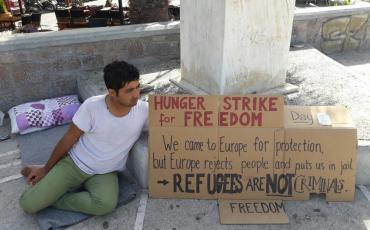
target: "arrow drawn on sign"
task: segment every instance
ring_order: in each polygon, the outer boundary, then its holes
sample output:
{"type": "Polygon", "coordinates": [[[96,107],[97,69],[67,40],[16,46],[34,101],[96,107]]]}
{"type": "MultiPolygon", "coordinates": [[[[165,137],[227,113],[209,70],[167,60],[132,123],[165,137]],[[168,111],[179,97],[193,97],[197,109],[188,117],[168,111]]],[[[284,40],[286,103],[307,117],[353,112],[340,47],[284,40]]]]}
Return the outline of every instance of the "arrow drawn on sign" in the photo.
{"type": "Polygon", "coordinates": [[[163,181],[157,181],[158,184],[163,184],[163,186],[164,186],[170,182],[165,179],[161,180],[163,181]]]}

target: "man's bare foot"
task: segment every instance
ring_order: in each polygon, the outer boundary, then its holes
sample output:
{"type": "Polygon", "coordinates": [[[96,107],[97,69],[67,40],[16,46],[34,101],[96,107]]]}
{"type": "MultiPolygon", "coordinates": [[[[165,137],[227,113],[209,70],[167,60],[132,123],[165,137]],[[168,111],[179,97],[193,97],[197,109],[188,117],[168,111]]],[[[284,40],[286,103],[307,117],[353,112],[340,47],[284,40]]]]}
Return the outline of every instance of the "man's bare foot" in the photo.
{"type": "Polygon", "coordinates": [[[27,166],[23,167],[23,169],[21,170],[21,174],[25,177],[27,178],[31,170],[29,166],[27,166]]]}

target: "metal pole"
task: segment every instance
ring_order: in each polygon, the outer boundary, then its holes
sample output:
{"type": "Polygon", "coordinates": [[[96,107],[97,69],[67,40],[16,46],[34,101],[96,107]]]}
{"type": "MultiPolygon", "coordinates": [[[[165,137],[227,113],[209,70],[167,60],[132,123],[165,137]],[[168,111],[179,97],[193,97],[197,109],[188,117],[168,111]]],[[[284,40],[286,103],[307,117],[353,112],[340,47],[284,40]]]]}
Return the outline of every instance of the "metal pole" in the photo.
{"type": "Polygon", "coordinates": [[[24,12],[23,11],[22,3],[22,0],[18,0],[18,2],[20,10],[21,16],[24,12]]]}
{"type": "Polygon", "coordinates": [[[120,20],[120,24],[123,25],[123,13],[122,0],[118,0],[119,6],[119,10],[120,20]]]}

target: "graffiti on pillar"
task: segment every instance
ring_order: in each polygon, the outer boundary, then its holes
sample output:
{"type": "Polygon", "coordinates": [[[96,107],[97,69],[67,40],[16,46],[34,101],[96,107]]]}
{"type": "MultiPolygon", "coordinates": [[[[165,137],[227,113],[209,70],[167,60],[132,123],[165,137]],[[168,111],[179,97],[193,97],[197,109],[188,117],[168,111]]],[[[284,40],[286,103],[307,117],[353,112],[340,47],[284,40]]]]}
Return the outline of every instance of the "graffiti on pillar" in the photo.
{"type": "Polygon", "coordinates": [[[323,41],[321,44],[321,49],[326,53],[332,53],[341,51],[346,50],[356,49],[361,45],[361,41],[367,37],[368,30],[365,28],[368,24],[369,18],[369,14],[364,14],[360,15],[355,15],[330,19],[323,23],[322,28],[322,35],[323,41]]]}

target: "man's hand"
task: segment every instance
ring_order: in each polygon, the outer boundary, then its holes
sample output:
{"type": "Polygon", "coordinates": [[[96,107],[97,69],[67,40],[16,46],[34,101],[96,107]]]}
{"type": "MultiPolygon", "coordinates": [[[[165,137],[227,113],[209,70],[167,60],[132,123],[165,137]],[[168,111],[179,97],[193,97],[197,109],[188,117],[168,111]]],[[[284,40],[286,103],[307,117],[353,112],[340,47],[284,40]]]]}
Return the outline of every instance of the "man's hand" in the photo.
{"type": "Polygon", "coordinates": [[[32,186],[39,182],[47,173],[47,171],[44,165],[29,165],[31,166],[26,166],[22,169],[21,174],[26,177],[28,183],[32,186]]]}
{"type": "Polygon", "coordinates": [[[54,166],[71,148],[78,140],[83,133],[77,126],[72,123],[69,129],[58,143],[54,149],[48,161],[45,165],[30,165],[23,168],[21,172],[22,175],[27,178],[27,182],[31,185],[34,185],[40,181],[54,166]]]}

